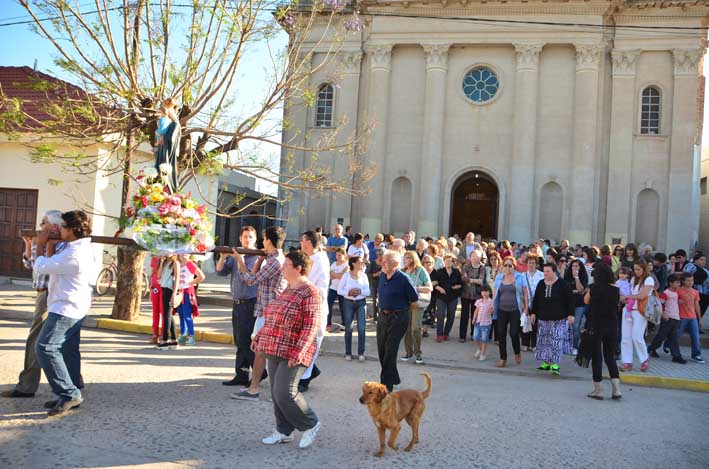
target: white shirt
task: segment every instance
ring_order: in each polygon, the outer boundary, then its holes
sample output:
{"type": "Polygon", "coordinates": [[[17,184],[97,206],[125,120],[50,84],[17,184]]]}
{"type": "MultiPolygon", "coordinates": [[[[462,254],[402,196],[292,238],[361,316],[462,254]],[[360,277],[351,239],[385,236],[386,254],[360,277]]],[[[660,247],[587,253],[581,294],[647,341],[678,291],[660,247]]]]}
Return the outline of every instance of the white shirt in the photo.
{"type": "Polygon", "coordinates": [[[50,257],[40,256],[35,260],[34,269],[41,274],[49,274],[50,278],[48,286],[48,312],[54,313],[74,319],[82,319],[88,314],[92,301],[93,265],[94,259],[90,236],[67,243],[63,250],[50,257]]]}
{"type": "Polygon", "coordinates": [[[361,247],[356,246],[355,244],[351,244],[348,248],[347,253],[348,257],[359,256],[363,261],[368,259],[369,255],[369,251],[367,245],[363,243],[361,247]]]}
{"type": "Polygon", "coordinates": [[[355,279],[350,275],[352,271],[347,271],[340,280],[338,288],[338,294],[349,300],[360,300],[368,297],[371,293],[367,276],[364,272],[360,272],[359,278],[355,279]],[[354,296],[355,297],[346,295],[350,290],[356,288],[361,290],[360,295],[354,296]]]}
{"type": "MultiPolygon", "coordinates": [[[[348,262],[344,261],[340,266],[336,262],[331,264],[330,269],[331,273],[341,274],[347,271],[349,267],[348,262]]],[[[340,282],[340,278],[331,278],[331,284],[330,289],[337,291],[340,282]]]]}
{"type": "Polygon", "coordinates": [[[327,255],[324,251],[319,251],[310,256],[313,263],[307,278],[318,288],[321,298],[321,313],[322,317],[321,324],[321,332],[324,332],[327,325],[327,316],[329,311],[327,303],[328,290],[330,279],[330,264],[327,255]]]}
{"type": "Polygon", "coordinates": [[[543,272],[536,270],[534,274],[530,275],[528,271],[525,274],[528,284],[528,293],[529,297],[528,301],[531,301],[533,299],[538,283],[543,280],[544,276],[543,272]]]}

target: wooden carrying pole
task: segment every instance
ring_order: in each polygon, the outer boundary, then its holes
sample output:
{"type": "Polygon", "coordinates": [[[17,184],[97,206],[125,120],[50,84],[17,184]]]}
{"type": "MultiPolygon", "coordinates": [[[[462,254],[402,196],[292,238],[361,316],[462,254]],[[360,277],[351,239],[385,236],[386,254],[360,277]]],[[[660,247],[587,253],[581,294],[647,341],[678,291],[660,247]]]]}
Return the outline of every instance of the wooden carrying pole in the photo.
{"type": "MultiPolygon", "coordinates": [[[[92,235],[91,238],[92,243],[125,246],[133,247],[139,250],[145,250],[131,239],[105,236],[96,236],[92,235]]],[[[242,255],[251,255],[266,256],[266,254],[263,250],[242,248],[242,247],[217,246],[206,252],[221,253],[232,253],[234,249],[242,255]]],[[[36,237],[38,232],[34,230],[22,230],[19,234],[23,237],[28,237],[32,238],[36,237]]],[[[59,236],[50,236],[50,239],[60,239],[59,236]]],[[[193,252],[195,253],[186,253],[197,255],[204,254],[206,253],[193,252]]]]}

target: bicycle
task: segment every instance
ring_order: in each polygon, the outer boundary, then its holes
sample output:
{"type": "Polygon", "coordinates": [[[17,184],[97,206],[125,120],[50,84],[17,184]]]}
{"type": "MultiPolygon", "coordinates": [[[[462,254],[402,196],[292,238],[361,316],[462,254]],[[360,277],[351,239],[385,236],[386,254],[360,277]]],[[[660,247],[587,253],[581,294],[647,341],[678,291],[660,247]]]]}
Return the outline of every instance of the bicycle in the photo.
{"type": "MultiPolygon", "coordinates": [[[[115,256],[104,249],[103,253],[109,255],[111,259],[109,266],[102,269],[99,273],[96,282],[95,289],[97,296],[102,296],[106,294],[117,280],[118,270],[115,256]]],[[[142,297],[147,297],[150,291],[149,284],[149,280],[146,272],[142,271],[141,294],[142,297]]]]}

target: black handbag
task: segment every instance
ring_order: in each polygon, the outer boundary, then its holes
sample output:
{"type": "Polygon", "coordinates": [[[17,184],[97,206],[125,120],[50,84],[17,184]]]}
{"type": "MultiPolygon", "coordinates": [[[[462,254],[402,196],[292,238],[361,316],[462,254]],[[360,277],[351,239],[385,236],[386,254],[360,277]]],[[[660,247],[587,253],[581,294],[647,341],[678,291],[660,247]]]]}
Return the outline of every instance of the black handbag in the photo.
{"type": "Polygon", "coordinates": [[[587,328],[582,332],[579,343],[578,351],[575,360],[578,365],[584,368],[588,368],[595,350],[595,335],[592,328],[587,328]]]}

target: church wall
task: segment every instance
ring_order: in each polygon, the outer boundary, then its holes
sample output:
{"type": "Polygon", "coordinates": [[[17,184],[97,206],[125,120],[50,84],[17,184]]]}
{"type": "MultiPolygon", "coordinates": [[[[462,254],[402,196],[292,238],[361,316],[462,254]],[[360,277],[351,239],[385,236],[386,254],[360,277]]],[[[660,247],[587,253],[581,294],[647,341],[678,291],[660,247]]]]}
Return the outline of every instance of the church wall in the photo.
{"type": "MultiPolygon", "coordinates": [[[[572,45],[558,45],[553,44],[544,46],[540,60],[539,92],[537,122],[535,185],[538,199],[536,209],[539,215],[534,217],[536,228],[531,231],[541,237],[540,226],[542,218],[541,194],[543,187],[552,180],[561,186],[563,200],[568,199],[570,184],[574,183],[571,177],[573,170],[573,131],[575,64],[575,50],[572,45]]],[[[560,233],[564,237],[568,224],[570,204],[566,203],[563,208],[560,233]]]]}
{"type": "Polygon", "coordinates": [[[449,221],[450,199],[452,187],[456,179],[468,170],[477,169],[487,172],[497,181],[500,194],[500,213],[498,217],[498,232],[503,234],[506,230],[504,215],[508,210],[504,196],[507,189],[504,181],[509,181],[512,168],[511,161],[512,155],[515,77],[515,59],[514,50],[511,45],[463,45],[450,47],[446,96],[446,118],[444,128],[444,145],[443,154],[442,191],[444,215],[443,232],[447,231],[449,221]],[[474,105],[462,94],[462,78],[473,65],[487,64],[497,72],[502,85],[495,100],[486,105],[474,105]]]}
{"type": "MultiPolygon", "coordinates": [[[[385,163],[385,184],[384,199],[385,215],[384,226],[391,230],[397,227],[391,225],[394,215],[390,209],[394,181],[401,176],[407,178],[414,189],[426,192],[427,183],[424,177],[421,181],[423,120],[424,110],[425,71],[425,62],[423,49],[417,45],[395,47],[392,53],[391,88],[388,127],[387,159],[385,163]]],[[[402,217],[410,223],[414,221],[411,204],[407,214],[397,214],[397,217],[402,217]]]]}
{"type": "Polygon", "coordinates": [[[631,240],[649,239],[657,239],[662,247],[666,240],[666,231],[669,163],[670,157],[670,144],[672,108],[673,66],[671,53],[666,51],[655,51],[651,52],[643,52],[638,59],[637,68],[635,107],[633,116],[634,120],[634,134],[631,187],[630,214],[631,240]],[[648,85],[658,86],[661,91],[661,114],[660,135],[656,136],[640,135],[640,127],[641,93],[648,85]],[[645,189],[651,189],[658,193],[659,201],[659,216],[658,223],[660,228],[656,237],[636,232],[638,227],[646,227],[648,224],[638,223],[636,219],[639,193],[645,189]]]}

